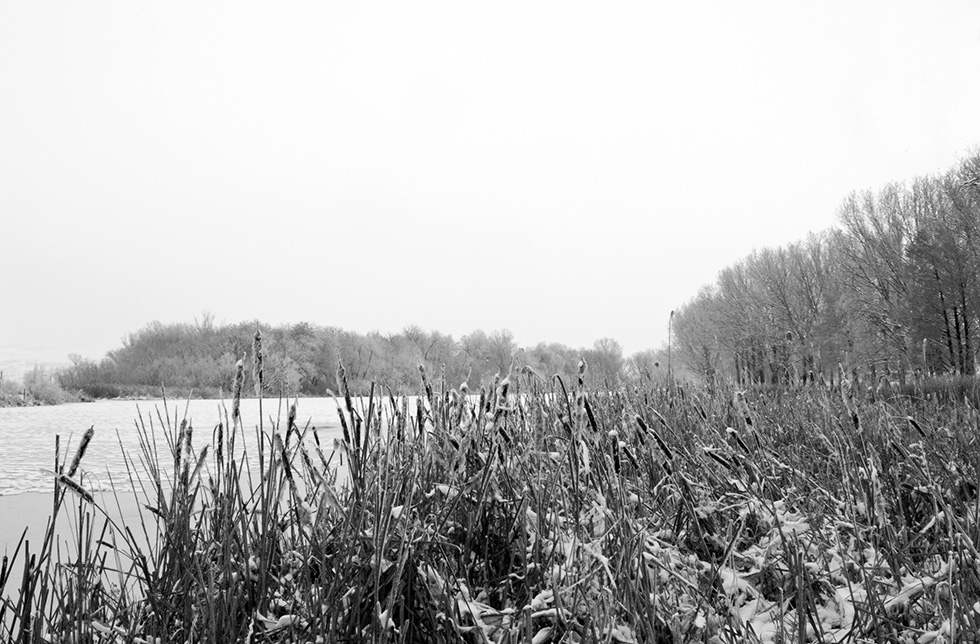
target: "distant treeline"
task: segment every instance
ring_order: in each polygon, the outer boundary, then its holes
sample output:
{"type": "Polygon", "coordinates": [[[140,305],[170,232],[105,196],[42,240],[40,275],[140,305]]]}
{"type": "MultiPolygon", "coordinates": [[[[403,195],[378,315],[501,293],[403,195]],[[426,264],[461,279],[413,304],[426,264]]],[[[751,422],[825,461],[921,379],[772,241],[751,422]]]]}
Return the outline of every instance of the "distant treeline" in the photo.
{"type": "Polygon", "coordinates": [[[756,383],[777,384],[814,378],[832,378],[842,364],[849,375],[860,373],[873,383],[906,381],[935,375],[972,376],[976,374],[978,318],[980,302],[980,154],[975,154],[944,175],[917,178],[909,184],[891,184],[875,194],[869,191],[849,196],[839,209],[839,226],[785,247],[761,249],[722,271],[715,284],[703,289],[693,300],[677,311],[673,321],[675,347],[686,365],[706,379],[731,378],[742,384],[756,383]]]}
{"type": "Polygon", "coordinates": [[[56,404],[78,400],[78,392],[66,392],[60,385],[57,373],[52,373],[42,365],[35,365],[34,368],[24,374],[21,381],[7,376],[0,370],[0,407],[56,404]]]}
{"type": "Polygon", "coordinates": [[[576,373],[580,358],[587,360],[589,377],[600,383],[615,384],[630,372],[653,374],[660,368],[657,354],[648,351],[625,359],[621,346],[613,339],[598,339],[590,349],[574,349],[554,342],[519,349],[509,331],[476,331],[459,338],[411,326],[396,334],[360,333],[305,323],[274,327],[259,321],[217,326],[209,315],[194,324],[162,324],[156,321],[126,338],[121,348],[110,352],[99,363],[71,355],[73,365],[57,373],[61,387],[99,399],[159,390],[161,385],[183,392],[194,391],[203,396],[229,390],[236,362],[246,356],[249,374],[255,334],[261,332],[265,391],[290,395],[323,395],[327,390],[338,391],[337,374],[338,363],[343,363],[351,390],[365,393],[373,381],[388,387],[395,393],[416,393],[420,386],[420,363],[433,381],[443,378],[454,388],[466,382],[475,390],[485,378],[507,375],[511,369],[530,368],[546,379],[558,374],[568,379],[576,373]]]}

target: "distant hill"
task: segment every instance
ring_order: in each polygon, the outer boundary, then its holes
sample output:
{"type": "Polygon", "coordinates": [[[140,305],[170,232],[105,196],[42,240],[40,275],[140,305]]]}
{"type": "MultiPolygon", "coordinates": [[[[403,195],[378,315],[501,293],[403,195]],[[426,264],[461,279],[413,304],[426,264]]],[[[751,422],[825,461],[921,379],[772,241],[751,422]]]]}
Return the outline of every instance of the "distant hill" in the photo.
{"type": "Polygon", "coordinates": [[[8,379],[22,381],[24,374],[33,370],[35,366],[40,366],[51,372],[69,367],[70,363],[66,361],[62,362],[40,362],[35,359],[20,356],[12,357],[8,354],[0,354],[0,372],[2,372],[4,379],[8,379]]]}

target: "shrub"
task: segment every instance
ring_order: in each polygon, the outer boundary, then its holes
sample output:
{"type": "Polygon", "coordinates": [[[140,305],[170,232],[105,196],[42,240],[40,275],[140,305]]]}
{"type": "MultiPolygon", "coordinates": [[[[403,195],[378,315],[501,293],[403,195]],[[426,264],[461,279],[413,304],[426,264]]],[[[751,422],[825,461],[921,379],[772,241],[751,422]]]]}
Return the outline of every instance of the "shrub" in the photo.
{"type": "Polygon", "coordinates": [[[71,397],[64,390],[54,375],[48,373],[44,367],[36,365],[32,370],[25,374],[23,384],[28,400],[40,404],[59,404],[66,401],[71,397]]]}
{"type": "Polygon", "coordinates": [[[23,385],[17,381],[4,376],[0,371],[0,406],[14,406],[24,404],[23,393],[23,385]]]}

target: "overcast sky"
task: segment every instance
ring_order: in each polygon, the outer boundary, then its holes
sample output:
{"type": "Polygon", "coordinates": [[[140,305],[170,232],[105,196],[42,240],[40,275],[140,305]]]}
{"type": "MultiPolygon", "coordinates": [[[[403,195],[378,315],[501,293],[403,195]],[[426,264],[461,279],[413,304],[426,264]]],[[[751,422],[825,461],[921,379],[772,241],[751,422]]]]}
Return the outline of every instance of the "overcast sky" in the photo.
{"type": "Polygon", "coordinates": [[[507,327],[523,346],[545,340],[585,347],[604,335],[618,339],[628,353],[658,346],[666,339],[668,315],[729,264],[758,247],[785,244],[831,226],[846,193],[947,169],[980,142],[980,3],[528,2],[367,3],[27,2],[0,3],[0,358],[62,362],[72,352],[98,359],[148,321],[189,322],[209,310],[219,323],[258,319],[275,324],[302,321],[387,334],[412,323],[455,335],[507,327]]]}

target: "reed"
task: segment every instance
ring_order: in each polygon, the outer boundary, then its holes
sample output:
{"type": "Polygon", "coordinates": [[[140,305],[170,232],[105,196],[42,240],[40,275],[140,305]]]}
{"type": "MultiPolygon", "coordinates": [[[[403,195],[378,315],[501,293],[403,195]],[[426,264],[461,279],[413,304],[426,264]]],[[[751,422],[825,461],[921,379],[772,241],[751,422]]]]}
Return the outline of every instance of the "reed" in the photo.
{"type": "Polygon", "coordinates": [[[814,388],[793,391],[697,389],[675,382],[633,382],[613,391],[592,389],[584,362],[571,391],[526,369],[485,383],[473,399],[420,371],[420,395],[412,403],[389,393],[356,400],[345,387],[342,365],[337,409],[344,437],[331,452],[312,427],[300,428],[301,404],[288,404],[282,421],[255,419],[260,453],[247,454],[239,408],[244,360],[232,376],[232,408],[208,436],[168,406],[136,421],[142,451],[126,458],[144,511],[139,525],[117,525],[105,501],[85,489],[84,437],[68,469],[56,447],[52,525],[39,551],[22,542],[0,567],[0,641],[23,642],[657,642],[965,642],[980,631],[980,581],[977,410],[970,404],[896,397],[873,402],[814,388]],[[69,491],[76,500],[71,543],[56,544],[54,526],[69,491]],[[157,453],[156,435],[163,434],[172,454],[157,453]]]}

